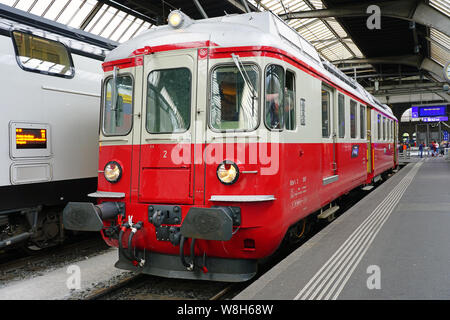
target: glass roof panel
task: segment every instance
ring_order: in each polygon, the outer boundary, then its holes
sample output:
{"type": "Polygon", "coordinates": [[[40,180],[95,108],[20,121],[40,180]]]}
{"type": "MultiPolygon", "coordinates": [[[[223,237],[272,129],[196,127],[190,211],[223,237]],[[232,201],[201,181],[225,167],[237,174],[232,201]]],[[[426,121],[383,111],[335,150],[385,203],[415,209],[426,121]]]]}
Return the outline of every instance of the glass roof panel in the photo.
{"type": "MultiPolygon", "coordinates": [[[[48,10],[48,12],[47,10],[43,16],[43,17],[53,21],[56,21],[56,19],[59,15],[66,5],[70,0],[58,0],[60,1],[55,1],[51,3],[51,5],[48,10]]],[[[20,0],[22,1],[24,0],[20,0]]]]}
{"type": "Polygon", "coordinates": [[[39,0],[31,9],[29,12],[36,15],[41,16],[46,9],[51,3],[52,0],[39,0]]]}

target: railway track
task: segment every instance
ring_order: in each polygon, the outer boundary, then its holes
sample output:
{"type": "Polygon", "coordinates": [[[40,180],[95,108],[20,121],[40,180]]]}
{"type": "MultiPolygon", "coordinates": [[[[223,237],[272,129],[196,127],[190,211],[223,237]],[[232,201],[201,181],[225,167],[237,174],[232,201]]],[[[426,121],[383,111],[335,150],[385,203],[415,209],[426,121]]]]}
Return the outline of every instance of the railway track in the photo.
{"type": "Polygon", "coordinates": [[[101,288],[90,293],[83,299],[87,300],[219,300],[227,297],[242,284],[207,281],[184,280],[163,278],[140,274],[133,274],[119,281],[114,285],[105,288],[101,288]]]}

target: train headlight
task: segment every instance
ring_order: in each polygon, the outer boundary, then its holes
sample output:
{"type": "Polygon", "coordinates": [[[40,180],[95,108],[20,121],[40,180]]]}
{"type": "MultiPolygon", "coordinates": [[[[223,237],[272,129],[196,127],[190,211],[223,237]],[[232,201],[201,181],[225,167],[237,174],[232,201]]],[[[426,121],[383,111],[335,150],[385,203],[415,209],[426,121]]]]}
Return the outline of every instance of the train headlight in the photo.
{"type": "Polygon", "coordinates": [[[104,175],[106,180],[111,183],[115,183],[119,181],[122,175],[122,169],[118,162],[112,161],[107,163],[104,169],[104,175]]]}
{"type": "Polygon", "coordinates": [[[184,16],[180,11],[176,10],[175,10],[171,12],[168,17],[168,21],[169,25],[173,27],[173,28],[177,28],[181,26],[183,22],[184,18],[184,16]]]}
{"type": "Polygon", "coordinates": [[[219,165],[217,169],[217,176],[220,181],[224,184],[229,185],[234,183],[238,180],[239,176],[239,171],[238,167],[234,162],[226,160],[219,165]]]}

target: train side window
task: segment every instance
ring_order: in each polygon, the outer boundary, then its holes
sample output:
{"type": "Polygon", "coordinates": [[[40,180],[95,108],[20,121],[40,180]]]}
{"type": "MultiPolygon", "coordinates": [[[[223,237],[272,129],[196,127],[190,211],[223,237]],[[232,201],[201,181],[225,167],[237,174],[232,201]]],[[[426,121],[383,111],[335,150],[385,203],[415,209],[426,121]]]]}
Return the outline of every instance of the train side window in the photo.
{"type": "Polygon", "coordinates": [[[283,121],[284,120],[283,113],[284,92],[285,84],[284,86],[285,79],[284,70],[282,66],[276,65],[269,65],[266,70],[265,85],[265,120],[266,126],[270,129],[277,129],[281,130],[284,126],[283,121]]]}
{"type": "Polygon", "coordinates": [[[351,100],[350,103],[350,116],[351,134],[351,138],[356,138],[357,136],[357,104],[355,101],[351,100]]]}
{"type": "Polygon", "coordinates": [[[383,117],[383,140],[386,140],[386,119],[387,118],[383,117]]]}
{"type": "Polygon", "coordinates": [[[390,119],[387,118],[387,140],[390,140],[390,119]]]}
{"type": "Polygon", "coordinates": [[[71,56],[67,48],[62,43],[26,33],[16,31],[12,31],[13,37],[12,37],[15,49],[17,62],[21,68],[27,71],[36,72],[44,74],[70,78],[74,77],[74,68],[71,56]]]}
{"type": "Polygon", "coordinates": [[[127,135],[131,129],[132,125],[133,103],[133,80],[131,76],[127,75],[121,75],[117,77],[116,86],[116,90],[113,90],[113,79],[109,78],[105,83],[104,101],[103,106],[103,131],[105,135],[127,135]],[[112,106],[114,102],[115,106],[112,106]]]}
{"type": "Polygon", "coordinates": [[[390,130],[391,134],[390,139],[393,140],[394,136],[393,124],[393,120],[390,120],[390,128],[391,128],[390,130]]]}
{"type": "Polygon", "coordinates": [[[296,130],[296,108],[295,103],[296,99],[295,94],[295,74],[290,71],[286,71],[286,84],[285,91],[284,108],[284,112],[285,122],[284,120],[286,130],[296,130]]]}
{"type": "Polygon", "coordinates": [[[377,116],[377,136],[378,140],[381,140],[381,116],[379,113],[377,116]]]}
{"type": "Polygon", "coordinates": [[[340,94],[338,96],[338,122],[339,138],[345,138],[345,99],[344,95],[340,94]]]}
{"type": "Polygon", "coordinates": [[[257,65],[244,65],[240,71],[236,66],[227,66],[216,67],[211,75],[211,91],[210,112],[209,116],[211,128],[219,130],[253,130],[258,126],[259,110],[258,95],[259,97],[259,81],[260,73],[257,65]]]}
{"type": "Polygon", "coordinates": [[[187,131],[190,126],[191,112],[191,80],[192,78],[190,70],[186,68],[175,68],[173,69],[155,70],[148,75],[147,86],[147,103],[146,126],[149,133],[179,133],[187,131]]]}
{"type": "Polygon", "coordinates": [[[366,137],[366,110],[365,106],[361,105],[360,106],[360,135],[361,139],[365,139],[366,137]]]}
{"type": "Polygon", "coordinates": [[[322,94],[321,92],[322,98],[322,137],[325,138],[329,138],[330,136],[330,110],[331,96],[330,92],[322,88],[322,94]]]}

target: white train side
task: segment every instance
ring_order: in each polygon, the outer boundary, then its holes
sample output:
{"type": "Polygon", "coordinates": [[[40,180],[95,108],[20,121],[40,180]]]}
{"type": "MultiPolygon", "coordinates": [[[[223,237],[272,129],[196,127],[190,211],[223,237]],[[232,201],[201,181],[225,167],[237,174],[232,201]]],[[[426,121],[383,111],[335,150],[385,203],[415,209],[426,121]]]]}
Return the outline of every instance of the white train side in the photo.
{"type": "Polygon", "coordinates": [[[94,37],[87,38],[83,33],[83,41],[79,40],[80,34],[61,25],[36,17],[39,21],[33,21],[34,16],[0,5],[0,133],[0,249],[13,245],[22,244],[29,248],[43,248],[63,241],[64,234],[60,217],[62,209],[68,201],[83,201],[88,193],[97,190],[98,131],[102,70],[101,65],[105,54],[116,45],[94,37]]]}

